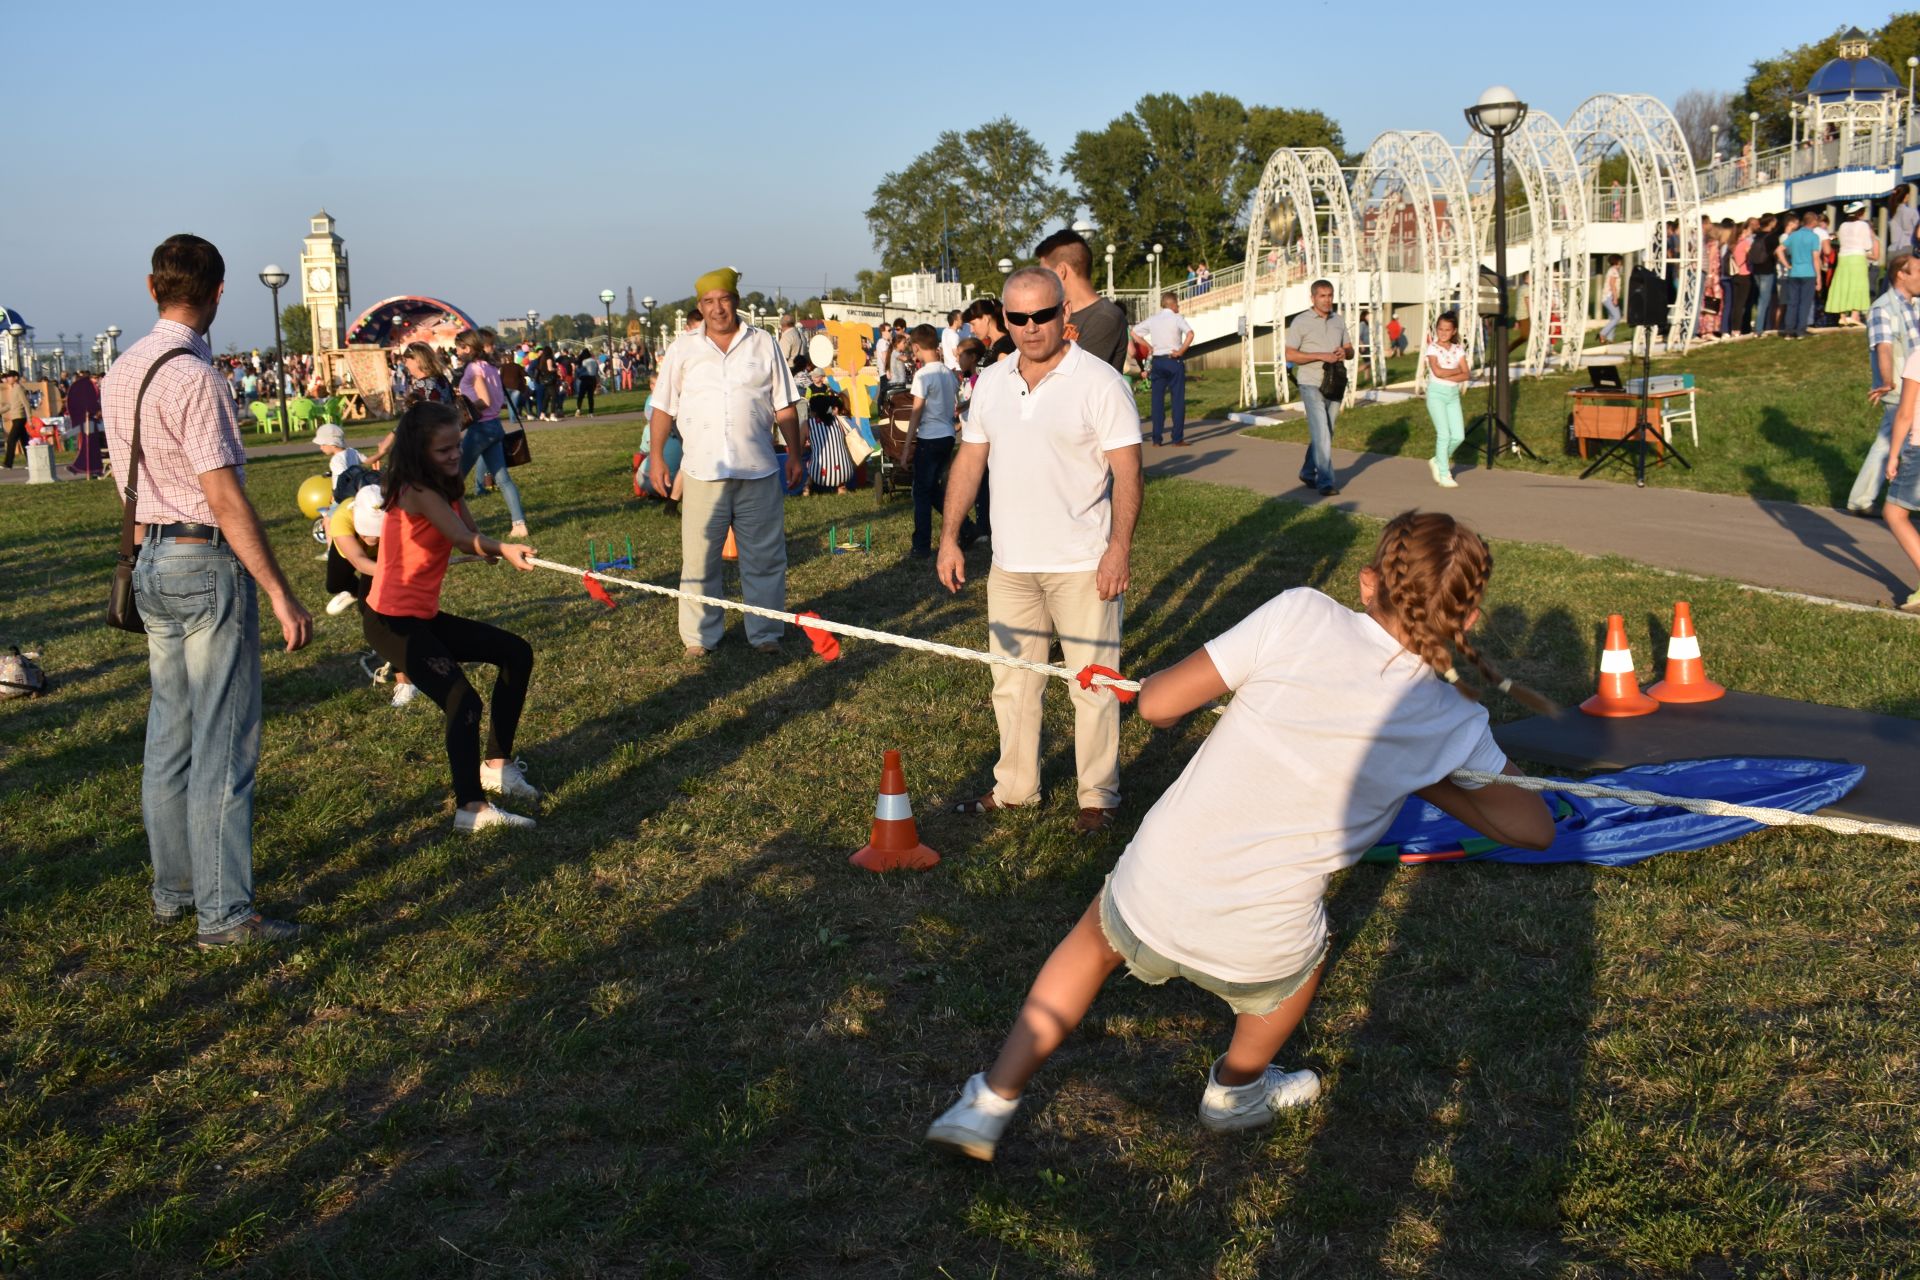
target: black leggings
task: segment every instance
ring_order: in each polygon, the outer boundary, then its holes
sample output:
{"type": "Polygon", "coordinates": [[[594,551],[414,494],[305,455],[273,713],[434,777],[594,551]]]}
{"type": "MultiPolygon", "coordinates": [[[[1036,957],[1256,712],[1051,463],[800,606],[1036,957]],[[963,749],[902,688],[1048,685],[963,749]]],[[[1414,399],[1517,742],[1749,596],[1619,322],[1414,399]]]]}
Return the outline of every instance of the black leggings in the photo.
{"type": "Polygon", "coordinates": [[[598,377],[576,375],[575,385],[576,391],[576,416],[580,411],[583,402],[587,413],[594,413],[596,393],[598,377]]]}
{"type": "Polygon", "coordinates": [[[429,619],[386,615],[367,610],[364,630],[368,639],[381,654],[442,708],[446,716],[446,744],[457,806],[484,800],[479,775],[481,759],[479,736],[481,699],[458,665],[467,661],[496,666],[485,758],[509,758],[530,680],[534,652],[525,640],[501,628],[443,613],[429,619]]]}
{"type": "Polygon", "coordinates": [[[13,468],[17,445],[22,451],[30,441],[26,428],[26,418],[12,420],[6,435],[4,467],[13,468]]]}

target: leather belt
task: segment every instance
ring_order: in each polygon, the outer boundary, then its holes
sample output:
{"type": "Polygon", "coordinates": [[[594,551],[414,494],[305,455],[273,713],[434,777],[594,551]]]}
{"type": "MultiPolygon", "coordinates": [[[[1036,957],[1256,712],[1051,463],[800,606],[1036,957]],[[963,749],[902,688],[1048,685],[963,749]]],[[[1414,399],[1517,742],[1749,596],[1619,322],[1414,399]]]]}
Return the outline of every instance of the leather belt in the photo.
{"type": "Polygon", "coordinates": [[[202,542],[218,545],[222,540],[222,534],[217,526],[203,523],[182,522],[151,526],[146,529],[147,538],[171,539],[180,542],[202,542]]]}

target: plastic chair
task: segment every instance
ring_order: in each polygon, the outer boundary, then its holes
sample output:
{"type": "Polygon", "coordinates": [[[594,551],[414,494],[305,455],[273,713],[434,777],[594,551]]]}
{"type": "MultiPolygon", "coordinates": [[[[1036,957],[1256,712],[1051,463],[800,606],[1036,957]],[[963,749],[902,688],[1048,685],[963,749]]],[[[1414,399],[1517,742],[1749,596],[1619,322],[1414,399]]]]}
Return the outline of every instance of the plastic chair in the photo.
{"type": "Polygon", "coordinates": [[[250,410],[256,421],[257,429],[266,432],[280,431],[284,425],[276,406],[264,400],[256,400],[250,405],[250,410]]]}
{"type": "Polygon", "coordinates": [[[1698,447],[1697,404],[1697,393],[1693,374],[1688,373],[1679,375],[1682,385],[1686,391],[1686,409],[1667,409],[1665,404],[1678,404],[1678,397],[1672,397],[1664,402],[1661,412],[1662,431],[1670,442],[1674,426],[1683,422],[1689,427],[1692,444],[1698,447]]]}
{"type": "Polygon", "coordinates": [[[288,411],[293,430],[297,432],[311,432],[315,427],[319,418],[319,405],[311,399],[303,396],[289,402],[288,411]]]}
{"type": "Polygon", "coordinates": [[[321,402],[320,408],[323,422],[331,424],[340,424],[344,422],[343,414],[344,404],[343,397],[336,394],[321,402]]]}

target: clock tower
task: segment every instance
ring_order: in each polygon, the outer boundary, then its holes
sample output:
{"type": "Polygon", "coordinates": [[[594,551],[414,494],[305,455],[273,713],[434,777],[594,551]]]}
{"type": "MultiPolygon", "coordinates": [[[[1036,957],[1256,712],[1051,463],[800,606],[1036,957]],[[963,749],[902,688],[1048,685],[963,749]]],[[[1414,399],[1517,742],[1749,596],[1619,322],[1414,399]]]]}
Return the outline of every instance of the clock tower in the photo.
{"type": "Polygon", "coordinates": [[[309,308],[315,355],[344,346],[350,300],[347,254],[332,217],[323,209],[310,219],[310,233],[305,237],[301,261],[302,302],[309,308]]]}

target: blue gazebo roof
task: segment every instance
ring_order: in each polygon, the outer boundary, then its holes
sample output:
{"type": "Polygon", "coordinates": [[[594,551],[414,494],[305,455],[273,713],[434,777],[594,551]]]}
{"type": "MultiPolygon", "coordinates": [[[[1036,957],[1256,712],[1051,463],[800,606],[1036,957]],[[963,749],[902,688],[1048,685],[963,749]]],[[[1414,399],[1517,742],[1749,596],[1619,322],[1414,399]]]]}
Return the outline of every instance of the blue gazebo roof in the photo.
{"type": "Polygon", "coordinates": [[[1903,87],[1897,74],[1888,64],[1876,58],[1868,57],[1860,59],[1836,58],[1823,65],[1810,79],[1806,88],[1807,94],[1824,102],[1844,101],[1850,98],[1879,98],[1897,94],[1903,87]]]}
{"type": "Polygon", "coordinates": [[[28,329],[33,328],[20,313],[10,307],[0,306],[0,311],[4,316],[4,321],[0,327],[11,327],[16,324],[28,329]]]}

